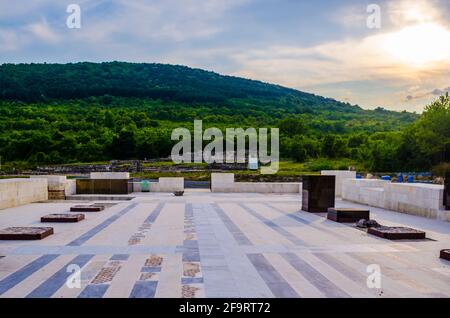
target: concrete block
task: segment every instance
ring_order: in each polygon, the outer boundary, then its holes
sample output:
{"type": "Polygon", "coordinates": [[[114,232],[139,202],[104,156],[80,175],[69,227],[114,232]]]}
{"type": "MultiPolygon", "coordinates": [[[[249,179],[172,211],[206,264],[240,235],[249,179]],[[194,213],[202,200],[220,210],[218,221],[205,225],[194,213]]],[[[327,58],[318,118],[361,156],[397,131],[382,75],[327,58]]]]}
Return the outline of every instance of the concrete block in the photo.
{"type": "MultiPolygon", "coordinates": [[[[160,178],[159,178],[157,183],[155,182],[151,182],[149,188],[150,192],[167,192],[184,191],[184,178],[180,177],[162,177],[160,178]]],[[[136,188],[135,191],[137,191],[136,188]]]]}
{"type": "Polygon", "coordinates": [[[212,173],[211,176],[211,191],[214,192],[234,192],[234,174],[232,173],[212,173]]]}
{"type": "Polygon", "coordinates": [[[331,175],[336,177],[336,183],[335,194],[338,198],[342,196],[342,192],[343,182],[346,179],[355,179],[356,177],[356,171],[340,170],[323,170],[322,172],[321,170],[321,175],[331,175]]]}
{"type": "Polygon", "coordinates": [[[90,179],[130,179],[130,174],[127,172],[91,172],[90,175],[90,179]]]}

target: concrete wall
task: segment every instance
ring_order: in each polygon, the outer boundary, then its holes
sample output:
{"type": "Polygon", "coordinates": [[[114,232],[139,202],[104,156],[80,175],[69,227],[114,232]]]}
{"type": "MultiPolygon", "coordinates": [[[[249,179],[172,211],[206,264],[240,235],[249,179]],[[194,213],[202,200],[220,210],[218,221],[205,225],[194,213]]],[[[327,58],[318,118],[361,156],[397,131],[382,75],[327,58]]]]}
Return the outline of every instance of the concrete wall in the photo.
{"type": "Polygon", "coordinates": [[[66,176],[52,175],[34,175],[29,177],[32,179],[40,178],[44,178],[47,179],[48,189],[48,199],[51,200],[65,200],[65,191],[67,180],[66,176]]]}
{"type": "Polygon", "coordinates": [[[345,179],[342,184],[341,195],[342,193],[342,198],[351,201],[367,204],[366,202],[370,194],[366,190],[366,188],[375,189],[373,194],[375,197],[375,192],[379,194],[379,193],[375,191],[384,191],[384,185],[391,182],[387,181],[378,179],[345,179]]]}
{"type": "Polygon", "coordinates": [[[268,183],[260,182],[235,182],[234,185],[234,192],[245,193],[281,193],[279,194],[286,193],[302,193],[302,183],[284,183],[266,182],[268,183]]]}
{"type": "Polygon", "coordinates": [[[180,191],[184,191],[184,178],[180,177],[162,177],[158,179],[158,184],[150,183],[150,192],[169,192],[180,191]]]}
{"type": "Polygon", "coordinates": [[[0,209],[8,208],[26,204],[39,201],[44,201],[48,199],[48,188],[47,179],[43,178],[38,178],[28,179],[22,178],[17,178],[15,179],[4,179],[0,180],[0,209]]]}
{"type": "Polygon", "coordinates": [[[74,179],[69,179],[66,181],[65,190],[65,196],[74,195],[76,194],[76,180],[74,179]]]}
{"type": "Polygon", "coordinates": [[[302,183],[288,183],[254,182],[234,182],[234,173],[211,173],[211,192],[234,193],[301,193],[302,189],[302,183]]]}
{"type": "MultiPolygon", "coordinates": [[[[162,177],[158,179],[158,182],[150,182],[149,188],[150,192],[167,192],[184,191],[184,178],[180,177],[162,177]]],[[[133,182],[133,192],[141,192],[141,183],[139,182],[133,182]]]]}
{"type": "Polygon", "coordinates": [[[443,194],[444,188],[440,185],[413,183],[392,183],[389,181],[370,179],[348,179],[343,181],[342,196],[343,199],[399,212],[414,215],[443,220],[450,221],[450,215],[449,211],[444,211],[443,202],[443,194]]]}
{"type": "Polygon", "coordinates": [[[33,179],[39,178],[43,178],[47,179],[49,196],[48,200],[52,200],[59,199],[64,200],[65,196],[72,195],[76,195],[76,180],[72,179],[67,179],[67,176],[51,175],[34,175],[29,177],[33,179]]]}
{"type": "Polygon", "coordinates": [[[66,176],[52,175],[33,175],[29,177],[32,179],[38,179],[42,178],[47,179],[48,186],[48,190],[54,191],[61,190],[65,190],[67,180],[66,176]]]}
{"type": "Polygon", "coordinates": [[[127,172],[91,172],[90,175],[90,179],[128,179],[130,178],[130,174],[127,172]]]}
{"type": "Polygon", "coordinates": [[[336,183],[335,194],[338,198],[342,196],[342,185],[344,180],[347,179],[355,179],[356,177],[356,171],[340,170],[323,170],[322,172],[321,170],[321,175],[331,175],[336,177],[336,183]]]}

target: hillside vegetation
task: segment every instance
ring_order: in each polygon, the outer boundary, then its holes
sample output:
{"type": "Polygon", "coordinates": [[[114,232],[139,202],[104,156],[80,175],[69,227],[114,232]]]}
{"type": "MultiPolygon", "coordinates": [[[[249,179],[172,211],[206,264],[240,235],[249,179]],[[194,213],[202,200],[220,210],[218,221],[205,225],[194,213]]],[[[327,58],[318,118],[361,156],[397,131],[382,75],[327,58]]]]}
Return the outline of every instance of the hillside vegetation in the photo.
{"type": "Polygon", "coordinates": [[[281,157],[299,162],[320,158],[347,159],[359,162],[364,169],[382,171],[409,170],[426,170],[439,163],[448,161],[449,143],[448,97],[438,101],[420,117],[414,113],[388,111],[383,109],[365,110],[357,106],[279,86],[181,66],[156,64],[111,63],[46,64],[0,64],[0,153],[3,163],[21,162],[31,166],[53,163],[83,162],[116,159],[135,159],[167,157],[174,143],[169,139],[172,129],[178,127],[192,128],[193,119],[202,119],[204,127],[279,127],[281,134],[281,157]],[[429,127],[434,125],[439,120],[439,128],[435,131],[429,127]]]}

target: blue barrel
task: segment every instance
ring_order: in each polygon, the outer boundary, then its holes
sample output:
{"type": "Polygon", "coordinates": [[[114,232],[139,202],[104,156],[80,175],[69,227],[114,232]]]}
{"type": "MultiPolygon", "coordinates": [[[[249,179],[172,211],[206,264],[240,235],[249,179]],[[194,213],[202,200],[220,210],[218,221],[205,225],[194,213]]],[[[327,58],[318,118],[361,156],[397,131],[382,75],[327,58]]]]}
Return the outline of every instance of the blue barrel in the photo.
{"type": "Polygon", "coordinates": [[[401,174],[397,176],[397,181],[398,183],[402,183],[404,180],[403,179],[403,175],[401,174]]]}
{"type": "Polygon", "coordinates": [[[387,175],[381,177],[382,180],[391,181],[391,177],[387,175]]]}
{"type": "Polygon", "coordinates": [[[356,179],[362,179],[362,178],[361,174],[357,174],[356,177],[356,179]]]}
{"type": "Polygon", "coordinates": [[[408,183],[414,183],[414,176],[413,175],[409,175],[407,179],[408,183]]]}

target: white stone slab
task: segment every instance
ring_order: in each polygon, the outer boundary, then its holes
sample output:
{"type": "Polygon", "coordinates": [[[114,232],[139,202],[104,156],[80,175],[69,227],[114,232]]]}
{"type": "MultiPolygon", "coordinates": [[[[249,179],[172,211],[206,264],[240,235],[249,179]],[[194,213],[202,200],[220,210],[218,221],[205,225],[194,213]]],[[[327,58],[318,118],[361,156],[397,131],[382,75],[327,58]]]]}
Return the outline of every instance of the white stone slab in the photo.
{"type": "Polygon", "coordinates": [[[90,175],[90,179],[128,179],[130,178],[130,174],[127,172],[91,172],[90,175]]]}

